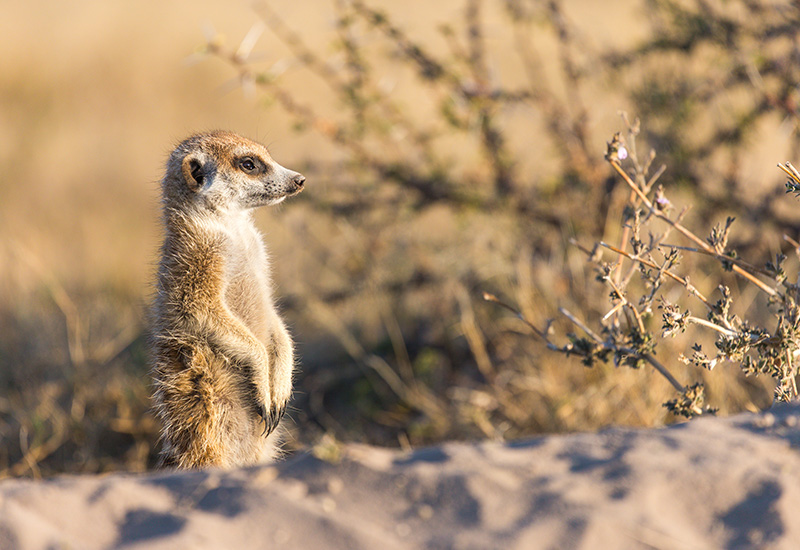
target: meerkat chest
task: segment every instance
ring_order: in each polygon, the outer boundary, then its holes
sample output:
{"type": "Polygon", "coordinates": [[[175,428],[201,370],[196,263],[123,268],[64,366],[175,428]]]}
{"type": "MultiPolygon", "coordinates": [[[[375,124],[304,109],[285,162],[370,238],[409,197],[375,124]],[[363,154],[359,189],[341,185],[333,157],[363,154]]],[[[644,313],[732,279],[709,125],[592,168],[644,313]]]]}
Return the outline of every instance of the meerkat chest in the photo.
{"type": "Polygon", "coordinates": [[[272,292],[268,257],[260,234],[250,220],[245,220],[231,227],[226,265],[227,282],[225,296],[228,307],[258,336],[262,336],[266,331],[272,305],[272,292]]]}

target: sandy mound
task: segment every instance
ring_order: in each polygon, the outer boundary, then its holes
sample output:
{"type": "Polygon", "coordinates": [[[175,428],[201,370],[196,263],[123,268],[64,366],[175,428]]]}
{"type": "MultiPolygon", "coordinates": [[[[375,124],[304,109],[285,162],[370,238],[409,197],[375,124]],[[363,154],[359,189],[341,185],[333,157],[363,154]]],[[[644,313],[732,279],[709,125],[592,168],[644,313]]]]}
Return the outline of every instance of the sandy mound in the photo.
{"type": "Polygon", "coordinates": [[[0,483],[0,548],[381,548],[797,548],[800,543],[800,526],[796,520],[800,499],[800,406],[784,406],[762,415],[742,415],[726,419],[703,419],[661,430],[611,430],[600,433],[552,436],[511,443],[452,443],[408,453],[353,445],[342,447],[340,461],[331,464],[304,453],[278,465],[230,471],[67,477],[40,482],[9,480],[0,483]]]}

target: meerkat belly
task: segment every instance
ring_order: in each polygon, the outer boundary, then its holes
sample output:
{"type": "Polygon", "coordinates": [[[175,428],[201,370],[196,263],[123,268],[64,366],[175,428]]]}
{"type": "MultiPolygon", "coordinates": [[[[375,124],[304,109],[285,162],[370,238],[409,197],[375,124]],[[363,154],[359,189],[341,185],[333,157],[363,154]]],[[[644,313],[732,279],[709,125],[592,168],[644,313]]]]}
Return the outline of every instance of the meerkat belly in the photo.
{"type": "Polygon", "coordinates": [[[270,322],[273,315],[272,310],[272,292],[267,257],[260,240],[255,232],[245,231],[234,244],[237,250],[231,257],[230,271],[225,296],[226,303],[230,309],[264,344],[269,340],[270,322]]]}
{"type": "Polygon", "coordinates": [[[226,301],[230,309],[262,342],[266,342],[268,338],[269,321],[271,314],[270,290],[267,280],[260,281],[256,280],[254,275],[241,274],[240,276],[232,278],[226,297],[226,301]]]}

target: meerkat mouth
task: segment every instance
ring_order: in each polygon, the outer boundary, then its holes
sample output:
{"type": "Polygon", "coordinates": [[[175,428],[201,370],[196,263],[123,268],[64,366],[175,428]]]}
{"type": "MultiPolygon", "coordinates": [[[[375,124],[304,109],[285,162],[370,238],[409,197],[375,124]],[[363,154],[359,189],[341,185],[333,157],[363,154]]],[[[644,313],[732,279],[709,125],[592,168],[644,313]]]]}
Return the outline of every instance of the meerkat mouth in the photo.
{"type": "Polygon", "coordinates": [[[294,196],[300,193],[304,188],[304,186],[298,186],[294,189],[288,190],[283,194],[279,196],[275,196],[274,194],[263,193],[253,196],[250,203],[252,207],[267,206],[273,206],[282,202],[286,199],[294,196]]]}

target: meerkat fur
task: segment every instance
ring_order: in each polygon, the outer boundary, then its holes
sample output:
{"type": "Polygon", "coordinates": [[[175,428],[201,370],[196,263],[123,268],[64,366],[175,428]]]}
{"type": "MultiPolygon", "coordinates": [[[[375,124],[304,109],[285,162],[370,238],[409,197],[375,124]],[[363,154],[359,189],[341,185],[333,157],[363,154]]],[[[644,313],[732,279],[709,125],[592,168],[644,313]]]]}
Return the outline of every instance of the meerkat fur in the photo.
{"type": "Polygon", "coordinates": [[[294,360],[292,340],[274,304],[268,255],[252,219],[253,208],[278,203],[302,190],[306,178],[277,164],[263,145],[231,133],[218,131],[194,135],[179,144],[169,157],[162,186],[165,235],[152,314],[153,398],[155,412],[162,424],[161,465],[188,468],[214,466],[223,468],[269,461],[276,455],[279,422],[291,397],[294,360]]]}

